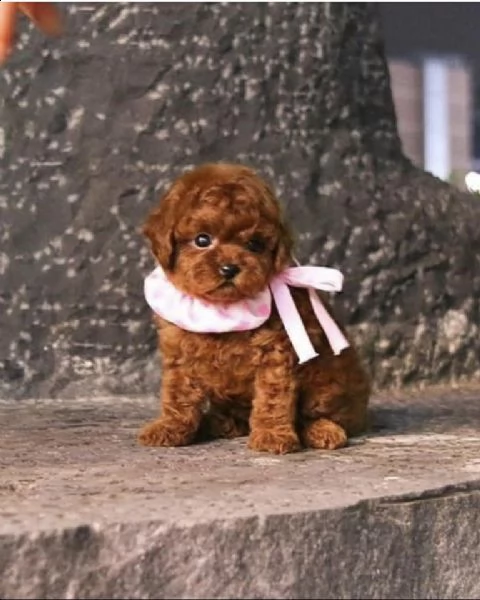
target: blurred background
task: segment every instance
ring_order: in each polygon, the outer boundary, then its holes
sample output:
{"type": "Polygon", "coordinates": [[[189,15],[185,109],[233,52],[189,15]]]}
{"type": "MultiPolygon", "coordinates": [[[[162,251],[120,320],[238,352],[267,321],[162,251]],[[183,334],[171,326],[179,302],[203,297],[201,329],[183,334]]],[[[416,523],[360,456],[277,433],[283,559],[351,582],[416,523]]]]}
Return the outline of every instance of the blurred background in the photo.
{"type": "Polygon", "coordinates": [[[458,187],[480,192],[480,3],[465,3],[459,2],[411,3],[380,3],[386,48],[399,131],[405,154],[417,165],[458,187]]]}

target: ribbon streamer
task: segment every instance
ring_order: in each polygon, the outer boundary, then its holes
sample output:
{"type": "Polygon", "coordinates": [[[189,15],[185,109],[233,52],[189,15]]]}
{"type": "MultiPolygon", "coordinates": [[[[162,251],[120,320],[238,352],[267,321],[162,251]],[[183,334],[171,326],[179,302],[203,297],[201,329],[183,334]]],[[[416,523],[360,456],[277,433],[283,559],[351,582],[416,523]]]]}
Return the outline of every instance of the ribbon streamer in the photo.
{"type": "Polygon", "coordinates": [[[339,270],[324,267],[302,266],[287,268],[270,283],[270,288],[280,317],[301,364],[305,363],[318,355],[313,346],[295,304],[288,286],[307,288],[313,310],[320,324],[335,355],[339,355],[345,348],[349,347],[349,343],[340,329],[328,312],[315,291],[320,290],[330,292],[336,292],[341,291],[343,284],[343,276],[339,270]]]}

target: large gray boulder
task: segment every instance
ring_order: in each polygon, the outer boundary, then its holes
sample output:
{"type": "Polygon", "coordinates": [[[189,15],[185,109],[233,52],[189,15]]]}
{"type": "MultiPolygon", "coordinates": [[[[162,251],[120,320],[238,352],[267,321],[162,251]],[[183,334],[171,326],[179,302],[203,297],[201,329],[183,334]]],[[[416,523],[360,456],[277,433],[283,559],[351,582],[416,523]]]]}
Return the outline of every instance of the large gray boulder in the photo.
{"type": "Polygon", "coordinates": [[[154,266],[138,229],[163,187],[185,167],[209,160],[237,160],[253,165],[273,181],[298,232],[298,254],[301,260],[339,268],[346,276],[345,292],[336,303],[359,343],[379,387],[479,377],[480,202],[417,170],[403,157],[397,131],[376,6],[369,4],[150,4],[66,5],[68,32],[61,40],[47,40],[29,28],[22,29],[18,50],[0,73],[0,393],[4,398],[113,393],[154,391],[158,374],[154,334],[142,292],[142,278],[154,266]]]}

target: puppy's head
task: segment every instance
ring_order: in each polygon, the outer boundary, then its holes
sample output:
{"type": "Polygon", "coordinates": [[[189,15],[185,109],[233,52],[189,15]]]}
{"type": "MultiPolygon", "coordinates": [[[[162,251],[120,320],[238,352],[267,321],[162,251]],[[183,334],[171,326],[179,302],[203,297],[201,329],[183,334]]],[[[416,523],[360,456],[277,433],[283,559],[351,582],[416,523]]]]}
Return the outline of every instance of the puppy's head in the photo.
{"type": "Polygon", "coordinates": [[[271,189],[251,169],[238,165],[208,164],[189,172],[178,179],[161,199],[159,207],[152,212],[145,225],[144,232],[150,242],[153,254],[172,282],[180,289],[190,295],[214,303],[230,303],[254,296],[267,286],[270,278],[291,264],[292,239],[283,222],[279,205],[271,189]]]}

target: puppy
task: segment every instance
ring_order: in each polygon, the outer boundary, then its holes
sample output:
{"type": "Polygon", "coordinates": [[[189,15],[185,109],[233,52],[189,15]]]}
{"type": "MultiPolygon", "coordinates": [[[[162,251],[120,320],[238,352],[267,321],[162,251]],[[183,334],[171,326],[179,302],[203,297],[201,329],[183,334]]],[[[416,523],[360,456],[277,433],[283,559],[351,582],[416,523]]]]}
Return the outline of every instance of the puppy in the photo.
{"type": "MultiPolygon", "coordinates": [[[[145,446],[180,446],[215,438],[231,438],[248,435],[248,445],[253,450],[281,454],[296,451],[302,448],[335,449],[346,445],[348,437],[361,433],[366,427],[370,382],[351,344],[338,355],[334,354],[316,317],[306,289],[292,288],[291,294],[317,356],[301,365],[275,305],[262,325],[251,329],[218,333],[193,330],[197,321],[188,312],[195,302],[207,310],[226,310],[256,298],[266,290],[273,278],[292,265],[292,238],[283,220],[278,202],[269,186],[250,169],[240,165],[207,164],[189,172],[175,181],[146,221],[144,231],[165,280],[175,295],[165,301],[172,318],[154,314],[163,366],[160,416],[141,430],[138,441],[145,446]],[[176,308],[193,322],[189,331],[175,317],[176,308]]],[[[321,295],[330,315],[331,310],[321,295]]]]}

